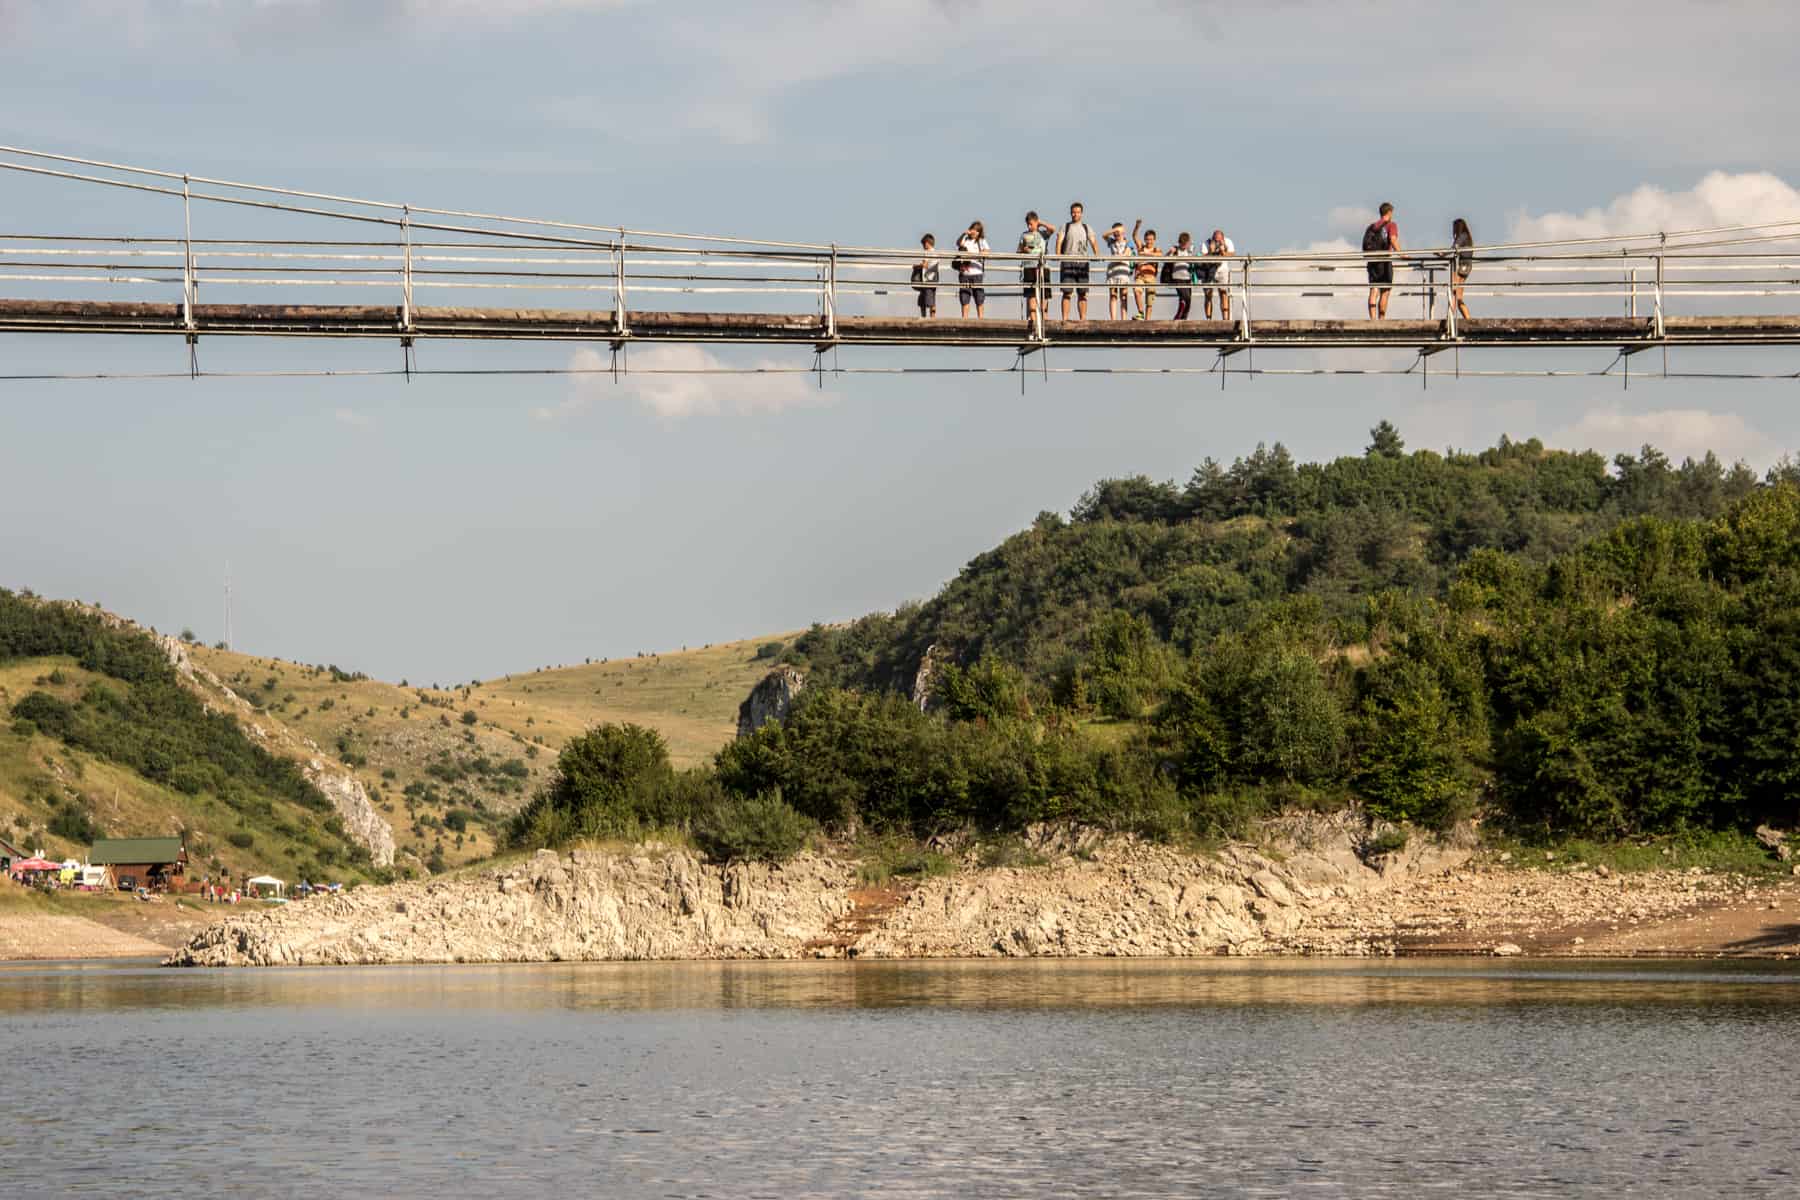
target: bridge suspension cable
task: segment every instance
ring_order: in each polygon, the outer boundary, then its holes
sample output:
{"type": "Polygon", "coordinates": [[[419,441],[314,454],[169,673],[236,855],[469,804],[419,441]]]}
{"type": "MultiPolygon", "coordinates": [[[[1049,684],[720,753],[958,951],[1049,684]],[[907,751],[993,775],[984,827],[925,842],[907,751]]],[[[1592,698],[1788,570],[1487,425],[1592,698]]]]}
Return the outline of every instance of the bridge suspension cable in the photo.
{"type": "MultiPolygon", "coordinates": [[[[0,332],[182,335],[192,348],[204,336],[399,339],[411,363],[417,339],[460,339],[600,342],[617,351],[633,343],[792,344],[822,350],[857,347],[1011,350],[1022,360],[1055,349],[1197,349],[1217,356],[1209,367],[1064,366],[1047,373],[1374,374],[1428,372],[1430,356],[1463,349],[1602,348],[1624,360],[1651,348],[1685,347],[1782,347],[1800,345],[1800,219],[1639,234],[1436,248],[1377,255],[1341,250],[1183,258],[1199,279],[1108,282],[1105,257],[985,252],[982,286],[1005,304],[1044,299],[1027,315],[985,321],[906,317],[919,286],[954,291],[953,250],[935,251],[936,284],[908,278],[921,250],[656,231],[368,199],[142,167],[1,145],[0,169],[28,178],[131,190],[181,200],[181,233],[46,234],[0,229],[0,332]],[[1199,291],[1197,320],[1054,320],[1046,312],[1061,291],[1199,291]],[[1256,350],[1397,350],[1417,356],[1406,369],[1253,366],[1256,350]],[[269,221],[297,218],[339,222],[339,236],[289,237],[287,228],[194,232],[195,204],[227,204],[269,221]],[[1361,309],[1369,263],[1383,259],[1396,267],[1393,291],[1405,315],[1379,321],[1341,316],[1361,309]],[[1097,283],[1051,280],[1069,262],[1099,265],[1097,283]],[[1457,300],[1474,301],[1478,315],[1461,317],[1457,300]]],[[[827,373],[1009,373],[1009,368],[853,367],[827,373]]],[[[1676,372],[1670,378],[1786,377],[1786,373],[1676,372]]],[[[1544,377],[1547,372],[1492,370],[1464,376],[1544,377]]]]}

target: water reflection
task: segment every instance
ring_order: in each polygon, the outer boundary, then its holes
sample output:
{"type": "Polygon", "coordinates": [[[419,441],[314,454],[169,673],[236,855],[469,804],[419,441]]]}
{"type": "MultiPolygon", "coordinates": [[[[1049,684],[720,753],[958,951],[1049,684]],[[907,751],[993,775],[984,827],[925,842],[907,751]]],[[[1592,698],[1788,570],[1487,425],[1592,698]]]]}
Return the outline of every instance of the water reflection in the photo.
{"type": "Polygon", "coordinates": [[[140,965],[0,967],[0,1038],[14,1083],[0,1108],[0,1159],[43,1194],[409,1195],[808,1196],[1296,1196],[1795,1195],[1800,1145],[1786,1055],[1800,1026],[1800,973],[1784,964],[1206,961],[621,964],[178,972],[140,965]]]}
{"type": "Polygon", "coordinates": [[[1659,962],[1499,964],[1491,960],[1102,960],[626,963],[171,971],[147,963],[0,965],[0,1013],[126,1009],[249,1008],[490,1008],[510,1010],[865,1009],[908,1008],[1070,1010],[1261,1005],[1298,1006],[1580,1004],[1758,1004],[1800,1007],[1800,964],[1659,962]]]}

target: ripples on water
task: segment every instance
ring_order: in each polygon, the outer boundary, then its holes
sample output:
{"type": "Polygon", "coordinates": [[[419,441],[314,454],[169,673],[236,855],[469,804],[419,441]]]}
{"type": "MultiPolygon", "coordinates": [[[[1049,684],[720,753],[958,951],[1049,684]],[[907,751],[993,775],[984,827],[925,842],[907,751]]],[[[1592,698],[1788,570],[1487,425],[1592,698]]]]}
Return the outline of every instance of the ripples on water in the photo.
{"type": "Polygon", "coordinates": [[[116,966],[0,967],[0,1047],[5,1065],[0,1154],[9,1183],[47,1194],[346,1195],[891,1196],[1800,1195],[1800,1093],[1790,1061],[1800,1022],[1800,973],[1777,964],[1717,969],[1661,964],[1106,962],[663,964],[182,972],[116,966]]]}

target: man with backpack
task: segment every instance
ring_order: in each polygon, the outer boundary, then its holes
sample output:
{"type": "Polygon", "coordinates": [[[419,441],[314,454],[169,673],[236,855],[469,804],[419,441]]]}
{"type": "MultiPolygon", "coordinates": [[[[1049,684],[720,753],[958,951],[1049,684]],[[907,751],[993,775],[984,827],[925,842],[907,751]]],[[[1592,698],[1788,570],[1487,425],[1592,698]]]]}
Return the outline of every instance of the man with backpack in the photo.
{"type": "Polygon", "coordinates": [[[1402,250],[1397,226],[1393,219],[1394,205],[1385,202],[1380,205],[1378,219],[1365,230],[1362,247],[1364,255],[1381,255],[1379,259],[1372,257],[1367,264],[1367,273],[1370,286],[1368,301],[1368,313],[1371,320],[1386,319],[1394,271],[1391,254],[1402,250]]]}
{"type": "Polygon", "coordinates": [[[1067,256],[1080,256],[1077,261],[1063,260],[1059,266],[1059,280],[1062,285],[1061,304],[1062,321],[1069,321],[1071,295],[1075,295],[1079,320],[1087,321],[1090,267],[1087,257],[1097,252],[1098,242],[1092,230],[1084,221],[1084,206],[1079,202],[1071,203],[1069,221],[1064,227],[1058,241],[1057,254],[1067,256]]]}

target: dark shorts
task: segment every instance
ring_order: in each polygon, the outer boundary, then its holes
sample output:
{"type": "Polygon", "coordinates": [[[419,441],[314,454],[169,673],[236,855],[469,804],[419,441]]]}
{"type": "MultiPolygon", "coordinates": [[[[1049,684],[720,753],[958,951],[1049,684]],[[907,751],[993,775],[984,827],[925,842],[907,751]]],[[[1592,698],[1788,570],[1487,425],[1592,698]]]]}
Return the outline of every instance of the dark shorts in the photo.
{"type": "Polygon", "coordinates": [[[1067,262],[1060,264],[1059,270],[1060,282],[1065,285],[1085,285],[1077,288],[1065,286],[1062,291],[1065,299],[1073,292],[1078,291],[1081,298],[1087,297],[1089,289],[1086,285],[1090,278],[1090,264],[1083,262],[1067,262]]]}
{"type": "Polygon", "coordinates": [[[986,296],[984,287],[977,285],[968,285],[959,287],[958,294],[959,304],[966,305],[973,303],[977,305],[984,305],[986,296]]]}
{"type": "Polygon", "coordinates": [[[1021,282],[1025,284],[1035,284],[1039,282],[1039,278],[1040,268],[1028,266],[1021,269],[1021,282]]]}
{"type": "Polygon", "coordinates": [[[1367,270],[1369,283],[1373,285],[1391,285],[1393,281],[1393,262],[1368,263],[1367,270]]]}
{"type": "Polygon", "coordinates": [[[937,302],[937,289],[933,287],[916,287],[918,306],[921,311],[935,309],[937,302]]]}
{"type": "Polygon", "coordinates": [[[1195,269],[1197,282],[1203,285],[1215,283],[1217,277],[1218,263],[1204,263],[1196,265],[1195,269]]]}

